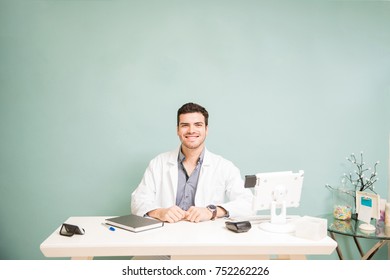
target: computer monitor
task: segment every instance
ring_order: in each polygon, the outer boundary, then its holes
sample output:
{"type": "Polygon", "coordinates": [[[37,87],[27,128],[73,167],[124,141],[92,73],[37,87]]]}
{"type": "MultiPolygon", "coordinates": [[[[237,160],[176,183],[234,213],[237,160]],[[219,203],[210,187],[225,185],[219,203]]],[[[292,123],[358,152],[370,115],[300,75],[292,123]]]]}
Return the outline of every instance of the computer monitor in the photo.
{"type": "Polygon", "coordinates": [[[304,171],[301,170],[295,174],[291,171],[280,172],[260,173],[253,175],[249,175],[245,176],[245,188],[254,188],[254,196],[252,206],[254,211],[265,210],[270,210],[270,222],[262,223],[259,226],[261,229],[272,232],[287,233],[296,231],[293,223],[288,222],[286,212],[288,207],[298,207],[300,202],[301,193],[304,175],[304,171]]]}

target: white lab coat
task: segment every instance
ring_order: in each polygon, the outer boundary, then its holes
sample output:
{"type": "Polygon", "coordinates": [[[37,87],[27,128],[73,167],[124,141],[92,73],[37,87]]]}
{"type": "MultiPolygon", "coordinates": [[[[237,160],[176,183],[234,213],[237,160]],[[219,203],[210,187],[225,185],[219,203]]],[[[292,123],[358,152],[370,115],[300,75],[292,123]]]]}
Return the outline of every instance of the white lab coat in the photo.
{"type": "MultiPolygon", "coordinates": [[[[231,162],[221,157],[210,152],[206,148],[200,174],[195,199],[195,206],[202,207],[212,204],[222,207],[228,211],[231,217],[238,216],[252,215],[252,194],[250,190],[244,188],[244,184],[238,168],[231,162]]],[[[165,208],[175,206],[178,180],[178,158],[179,148],[173,151],[161,154],[151,160],[137,189],[132,193],[131,202],[131,210],[133,214],[142,216],[152,210],[159,208],[165,208]]]]}

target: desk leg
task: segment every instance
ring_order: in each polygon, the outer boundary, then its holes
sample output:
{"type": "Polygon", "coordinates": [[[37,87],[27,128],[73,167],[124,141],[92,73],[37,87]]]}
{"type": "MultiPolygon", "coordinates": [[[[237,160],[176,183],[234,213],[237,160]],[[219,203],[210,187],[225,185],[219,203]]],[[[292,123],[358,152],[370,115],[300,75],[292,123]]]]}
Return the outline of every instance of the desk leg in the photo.
{"type": "Polygon", "coordinates": [[[358,237],[353,236],[354,241],[357,247],[361,257],[365,256],[364,255],[364,253],[357,238],[358,237]]]}
{"type": "Polygon", "coordinates": [[[266,255],[172,255],[170,260],[267,260],[270,258],[266,255]]]}
{"type": "MultiPolygon", "coordinates": [[[[380,248],[387,244],[389,244],[390,246],[390,241],[388,240],[382,240],[378,242],[369,250],[365,253],[363,251],[361,247],[360,243],[357,238],[358,237],[353,237],[355,243],[361,256],[361,259],[364,260],[370,260],[376,253],[380,248]]],[[[336,248],[336,250],[340,260],[342,260],[344,259],[340,249],[338,245],[336,248]]],[[[333,232],[329,232],[331,237],[337,242],[335,238],[335,236],[333,232]]]]}
{"type": "MultiPolygon", "coordinates": [[[[337,244],[336,251],[340,260],[344,260],[343,256],[338,244],[337,244]]],[[[329,232],[330,235],[332,239],[336,241],[337,242],[336,237],[335,239],[335,234],[333,232],[329,232]]]]}
{"type": "Polygon", "coordinates": [[[277,255],[275,259],[276,260],[307,260],[306,255],[277,255]]]}
{"type": "Polygon", "coordinates": [[[390,261],[390,242],[388,242],[388,258],[390,261]]]}
{"type": "Polygon", "coordinates": [[[93,260],[94,257],[92,256],[87,256],[83,257],[71,257],[71,260],[93,260]]]}
{"type": "Polygon", "coordinates": [[[171,256],[171,260],[306,260],[306,256],[304,255],[278,255],[274,256],[264,255],[186,255],[182,256],[178,255],[180,256],[171,256]]]}
{"type": "Polygon", "coordinates": [[[362,260],[370,260],[380,248],[389,243],[390,245],[390,241],[386,240],[382,240],[378,242],[366,253],[367,254],[362,255],[362,260]]]}

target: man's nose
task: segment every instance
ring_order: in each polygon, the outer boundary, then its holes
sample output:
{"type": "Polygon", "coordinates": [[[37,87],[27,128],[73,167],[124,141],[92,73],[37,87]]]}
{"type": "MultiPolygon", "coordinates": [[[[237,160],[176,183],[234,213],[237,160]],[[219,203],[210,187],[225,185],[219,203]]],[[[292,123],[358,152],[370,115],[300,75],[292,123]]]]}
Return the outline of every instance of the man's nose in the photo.
{"type": "Polygon", "coordinates": [[[193,125],[189,125],[189,129],[188,132],[190,133],[194,132],[194,128],[195,129],[193,125]]]}

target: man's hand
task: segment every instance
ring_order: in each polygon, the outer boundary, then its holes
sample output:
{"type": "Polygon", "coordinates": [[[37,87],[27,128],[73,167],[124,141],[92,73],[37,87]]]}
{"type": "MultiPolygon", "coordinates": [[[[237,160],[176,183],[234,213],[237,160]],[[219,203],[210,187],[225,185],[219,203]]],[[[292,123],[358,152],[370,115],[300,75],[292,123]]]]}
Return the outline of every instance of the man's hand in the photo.
{"type": "Polygon", "coordinates": [[[191,206],[188,210],[185,219],[191,222],[195,222],[197,223],[203,221],[210,220],[212,216],[212,215],[211,211],[204,207],[199,207],[191,206]]]}
{"type": "Polygon", "coordinates": [[[175,205],[168,208],[159,208],[151,211],[147,214],[151,217],[156,218],[160,220],[165,222],[174,223],[179,221],[186,217],[186,211],[182,210],[181,208],[175,205]]]}

